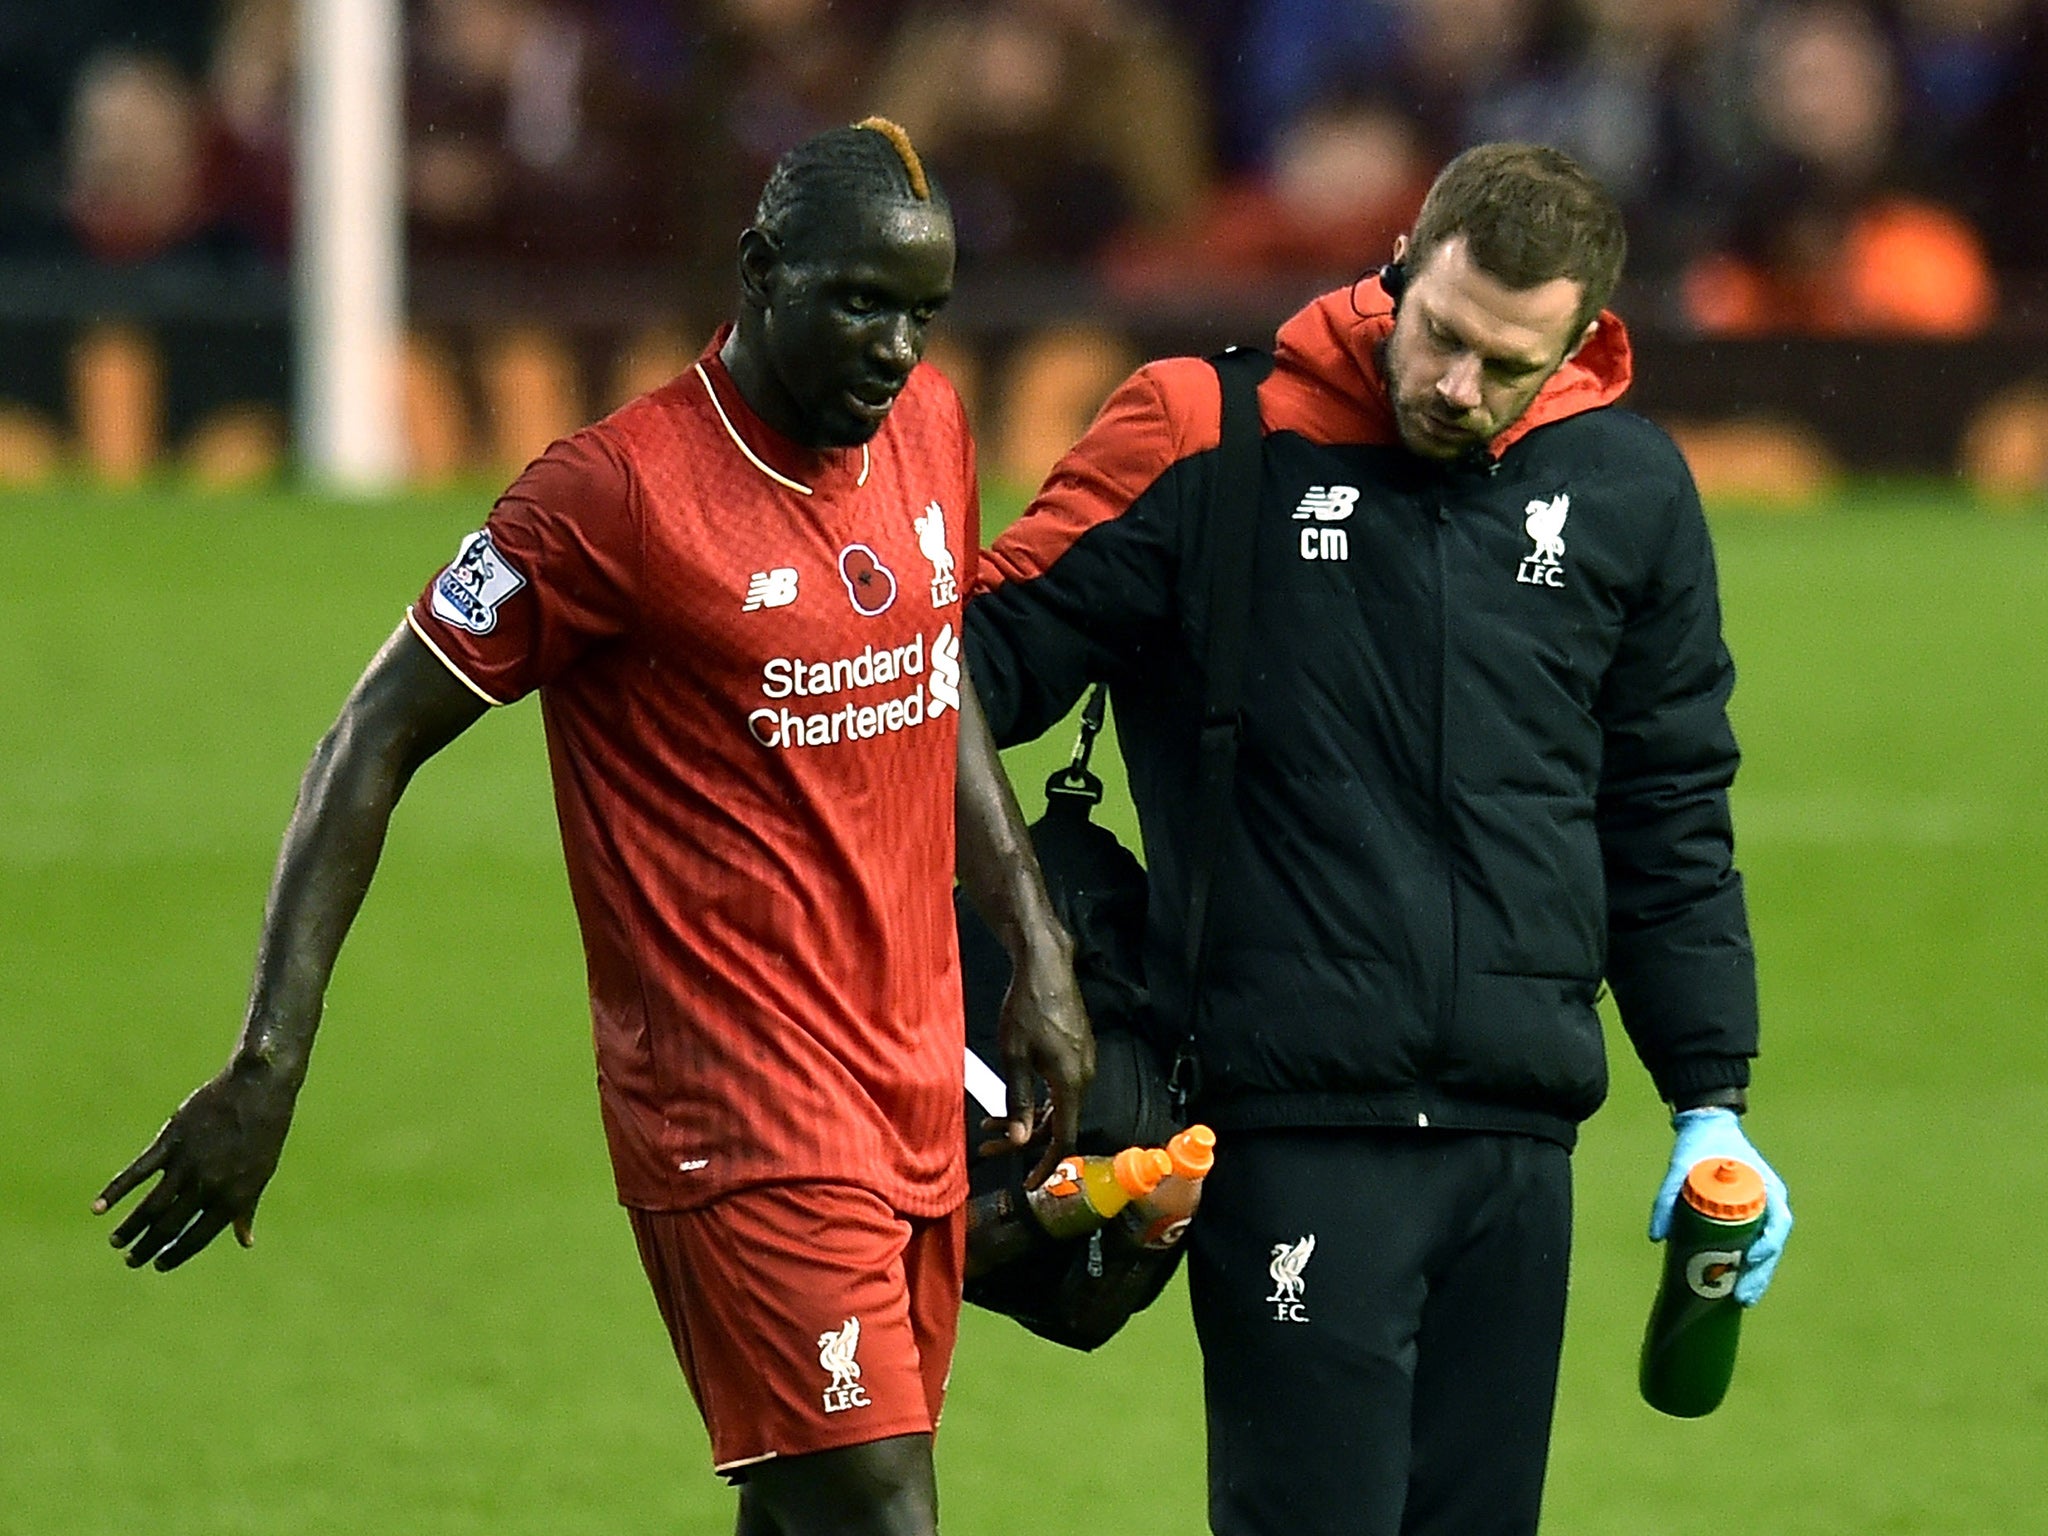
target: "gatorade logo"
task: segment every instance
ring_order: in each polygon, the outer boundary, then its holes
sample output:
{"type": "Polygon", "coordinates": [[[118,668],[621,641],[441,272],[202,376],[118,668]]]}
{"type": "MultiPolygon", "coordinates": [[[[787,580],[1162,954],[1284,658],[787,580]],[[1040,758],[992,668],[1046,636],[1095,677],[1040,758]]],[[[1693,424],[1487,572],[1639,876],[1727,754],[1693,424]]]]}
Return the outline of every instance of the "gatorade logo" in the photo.
{"type": "Polygon", "coordinates": [[[1719,1300],[1731,1295],[1740,1273],[1743,1254],[1738,1250],[1702,1250],[1689,1257],[1685,1270],[1686,1283],[1694,1294],[1705,1300],[1719,1300]]]}
{"type": "Polygon", "coordinates": [[[1080,1194],[1083,1166],[1080,1159],[1071,1157],[1062,1160],[1044,1182],[1043,1189],[1052,1198],[1063,1198],[1080,1194]]]}

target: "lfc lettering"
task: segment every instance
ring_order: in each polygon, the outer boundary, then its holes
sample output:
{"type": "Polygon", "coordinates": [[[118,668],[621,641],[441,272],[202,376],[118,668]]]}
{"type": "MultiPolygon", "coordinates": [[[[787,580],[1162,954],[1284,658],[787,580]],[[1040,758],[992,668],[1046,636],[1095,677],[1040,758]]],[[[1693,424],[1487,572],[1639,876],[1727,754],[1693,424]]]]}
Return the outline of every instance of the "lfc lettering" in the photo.
{"type": "Polygon", "coordinates": [[[862,1370],[855,1357],[861,1334],[860,1322],[855,1318],[847,1318],[839,1329],[825,1331],[818,1336],[819,1364],[830,1376],[830,1383],[822,1392],[822,1407],[829,1414],[870,1406],[871,1401],[860,1381],[862,1370]]]}

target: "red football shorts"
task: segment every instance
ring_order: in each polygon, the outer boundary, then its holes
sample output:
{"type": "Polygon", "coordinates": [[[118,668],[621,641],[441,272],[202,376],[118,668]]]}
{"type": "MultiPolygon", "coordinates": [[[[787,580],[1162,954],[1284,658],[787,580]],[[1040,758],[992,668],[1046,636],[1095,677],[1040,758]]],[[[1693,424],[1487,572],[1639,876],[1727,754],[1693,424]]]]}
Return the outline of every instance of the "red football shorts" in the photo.
{"type": "Polygon", "coordinates": [[[714,1467],[727,1475],[768,1457],[796,1455],[936,1429],[955,1344],[964,1272],[964,1206],[942,1218],[906,1218],[869,1191],[844,1184],[752,1187],[688,1212],[628,1210],[646,1273],[710,1437],[714,1467]]]}

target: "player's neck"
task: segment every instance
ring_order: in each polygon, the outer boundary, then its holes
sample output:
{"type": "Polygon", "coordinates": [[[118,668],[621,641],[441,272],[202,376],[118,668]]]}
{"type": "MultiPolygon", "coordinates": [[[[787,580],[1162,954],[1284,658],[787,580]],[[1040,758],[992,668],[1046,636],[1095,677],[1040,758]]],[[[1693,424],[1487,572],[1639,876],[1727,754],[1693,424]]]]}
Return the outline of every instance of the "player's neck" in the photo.
{"type": "Polygon", "coordinates": [[[815,434],[794,402],[747,338],[750,330],[746,316],[741,317],[719,351],[719,360],[748,409],[763,424],[795,446],[816,450],[822,446],[814,441],[815,434]]]}

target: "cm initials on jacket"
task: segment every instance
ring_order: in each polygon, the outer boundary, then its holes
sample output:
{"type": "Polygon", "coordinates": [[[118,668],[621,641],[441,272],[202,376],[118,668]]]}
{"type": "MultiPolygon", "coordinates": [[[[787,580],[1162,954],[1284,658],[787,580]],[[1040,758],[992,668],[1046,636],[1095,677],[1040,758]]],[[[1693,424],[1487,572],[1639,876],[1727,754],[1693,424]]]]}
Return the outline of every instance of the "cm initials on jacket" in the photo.
{"type": "Polygon", "coordinates": [[[1091,680],[1107,679],[1152,881],[1147,967],[1158,1031],[1169,1050],[1189,1026],[1183,938],[1189,848],[1220,838],[1193,1038],[1201,1114],[1220,1128],[1331,1125],[1428,1126],[1537,1134],[1567,1144],[1606,1094],[1607,1065],[1595,998],[1606,980],[1634,1046],[1666,1099],[1746,1082],[1758,1032],[1754,966],[1726,799],[1739,755],[1725,714],[1734,668],[1722,642],[1711,542],[1688,469],[1664,433],[1616,404],[1631,379],[1627,332],[1612,314],[1488,453],[1444,465],[1401,446],[1378,360],[1392,308],[1372,280],[1322,297],[1283,325],[1259,399],[1264,454],[1251,589],[1242,725],[1231,814],[1223,826],[1191,826],[1209,570],[1205,509],[1220,436],[1220,389],[1213,367],[1192,357],[1150,363],[1121,386],[1030,507],[988,552],[965,628],[972,676],[1000,743],[1033,738],[1064,717],[1091,680]]]}

